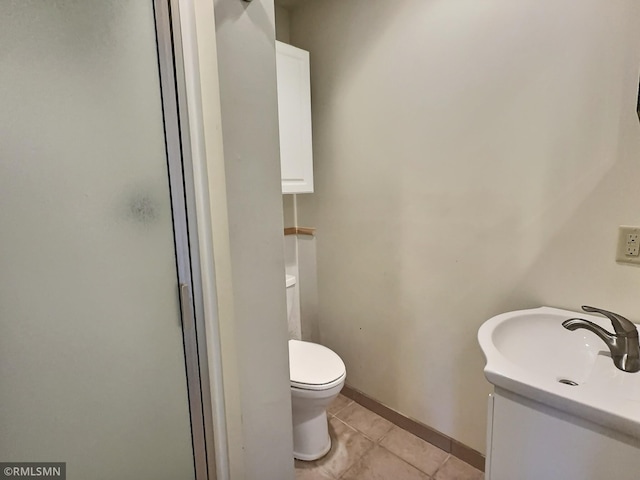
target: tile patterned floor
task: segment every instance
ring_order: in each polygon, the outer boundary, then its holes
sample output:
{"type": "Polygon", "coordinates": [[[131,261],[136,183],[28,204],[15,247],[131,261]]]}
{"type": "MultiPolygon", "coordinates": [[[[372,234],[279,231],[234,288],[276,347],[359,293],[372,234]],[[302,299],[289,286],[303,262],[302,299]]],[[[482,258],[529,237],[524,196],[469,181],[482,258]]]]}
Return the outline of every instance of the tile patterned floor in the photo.
{"type": "Polygon", "coordinates": [[[330,451],[325,457],[313,462],[296,461],[296,480],[471,480],[484,480],[483,473],[425,441],[403,430],[376,414],[340,394],[328,410],[330,434],[332,438],[332,446],[330,451]]]}

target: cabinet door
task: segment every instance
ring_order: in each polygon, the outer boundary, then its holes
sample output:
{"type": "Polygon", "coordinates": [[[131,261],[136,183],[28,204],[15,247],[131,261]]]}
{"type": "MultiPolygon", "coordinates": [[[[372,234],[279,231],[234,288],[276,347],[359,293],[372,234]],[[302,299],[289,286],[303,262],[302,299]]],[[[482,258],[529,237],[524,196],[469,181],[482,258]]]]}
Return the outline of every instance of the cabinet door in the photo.
{"type": "Polygon", "coordinates": [[[492,435],[489,445],[490,468],[486,480],[638,480],[640,467],[640,440],[560,411],[550,407],[505,391],[496,391],[490,427],[492,435]]]}
{"type": "Polygon", "coordinates": [[[308,193],[313,192],[313,171],[310,84],[309,53],[303,50],[280,42],[276,42],[277,62],[277,84],[279,119],[282,193],[308,193]]]}

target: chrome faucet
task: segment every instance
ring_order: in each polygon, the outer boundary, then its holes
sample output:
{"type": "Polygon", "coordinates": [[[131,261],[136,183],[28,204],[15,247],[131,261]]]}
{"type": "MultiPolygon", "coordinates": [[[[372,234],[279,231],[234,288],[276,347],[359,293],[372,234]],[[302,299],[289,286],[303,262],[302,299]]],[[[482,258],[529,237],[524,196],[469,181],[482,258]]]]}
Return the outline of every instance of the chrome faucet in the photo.
{"type": "Polygon", "coordinates": [[[579,318],[572,318],[564,321],[562,325],[569,330],[573,331],[581,328],[586,329],[594,333],[606,343],[610,351],[614,363],[617,368],[626,372],[636,372],[640,371],[640,347],[637,327],[630,321],[621,315],[612,312],[589,306],[581,306],[584,311],[590,313],[598,313],[608,318],[612,323],[615,333],[611,333],[591,321],[579,318]]]}

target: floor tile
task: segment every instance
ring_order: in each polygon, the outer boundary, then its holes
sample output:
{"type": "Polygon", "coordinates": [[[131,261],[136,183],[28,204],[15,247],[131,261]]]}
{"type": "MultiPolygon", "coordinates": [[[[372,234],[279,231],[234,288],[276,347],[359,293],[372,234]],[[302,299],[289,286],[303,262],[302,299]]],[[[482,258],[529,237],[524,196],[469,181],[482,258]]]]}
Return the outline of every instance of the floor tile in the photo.
{"type": "Polygon", "coordinates": [[[334,415],[343,409],[353,401],[341,394],[331,403],[326,412],[330,415],[334,415]]]}
{"type": "Polygon", "coordinates": [[[449,454],[431,444],[408,432],[396,426],[394,426],[383,438],[379,445],[384,447],[407,462],[429,475],[433,475],[446,460],[449,454]]]}
{"type": "Polygon", "coordinates": [[[372,412],[358,404],[353,402],[338,413],[336,417],[342,420],[350,426],[363,433],[374,441],[377,441],[393,427],[393,424],[380,416],[372,412]]]}
{"type": "Polygon", "coordinates": [[[435,475],[434,480],[480,480],[484,478],[484,473],[476,469],[455,457],[451,456],[448,459],[435,475]]]}
{"type": "Polygon", "coordinates": [[[428,475],[420,471],[402,460],[385,449],[377,445],[372,449],[368,451],[360,460],[341,477],[341,480],[429,480],[428,475]]]}
{"type": "Polygon", "coordinates": [[[318,479],[329,478],[334,479],[335,477],[324,470],[318,461],[310,462],[295,460],[295,469],[296,479],[301,478],[307,479],[320,478],[318,479]]]}
{"type": "Polygon", "coordinates": [[[296,469],[305,469],[307,470],[320,469],[335,478],[337,478],[341,475],[369,450],[374,447],[374,443],[366,437],[336,418],[330,418],[329,423],[329,430],[332,441],[331,449],[327,455],[313,462],[308,462],[296,461],[296,469]]]}
{"type": "Polygon", "coordinates": [[[394,425],[383,418],[340,394],[327,411],[335,415],[329,417],[329,430],[332,440],[331,449],[327,455],[313,462],[295,461],[296,480],[460,480],[484,480],[484,474],[478,470],[414,435],[394,425]]]}
{"type": "Polygon", "coordinates": [[[295,480],[336,480],[327,473],[321,470],[317,469],[316,470],[310,469],[295,469],[295,480]]]}

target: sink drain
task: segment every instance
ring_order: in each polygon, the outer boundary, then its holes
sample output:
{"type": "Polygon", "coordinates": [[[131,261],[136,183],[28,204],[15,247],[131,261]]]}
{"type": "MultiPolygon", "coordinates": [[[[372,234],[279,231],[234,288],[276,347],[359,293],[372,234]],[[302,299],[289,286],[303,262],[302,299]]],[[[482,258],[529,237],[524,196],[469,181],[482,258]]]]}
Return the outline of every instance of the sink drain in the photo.
{"type": "Polygon", "coordinates": [[[568,379],[559,379],[558,382],[567,385],[572,386],[576,386],[580,385],[576,382],[568,379]]]}

